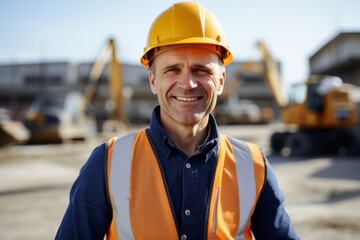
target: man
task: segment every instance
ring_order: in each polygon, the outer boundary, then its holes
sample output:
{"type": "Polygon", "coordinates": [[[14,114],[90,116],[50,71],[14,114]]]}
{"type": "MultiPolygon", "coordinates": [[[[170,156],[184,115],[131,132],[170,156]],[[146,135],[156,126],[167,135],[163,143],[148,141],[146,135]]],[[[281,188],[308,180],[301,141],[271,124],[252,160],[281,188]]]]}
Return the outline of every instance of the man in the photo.
{"type": "Polygon", "coordinates": [[[232,55],[225,41],[224,33],[218,20],[212,13],[195,3],[177,3],[159,15],[150,28],[147,45],[140,62],[149,69],[149,81],[152,92],[158,96],[159,105],[154,110],[149,127],[128,135],[112,139],[96,148],[83,168],[70,193],[70,203],[55,239],[103,239],[105,234],[108,239],[252,239],[252,234],[257,239],[298,239],[284,208],[284,199],[268,162],[256,145],[237,140],[220,134],[215,121],[211,113],[215,106],[217,98],[222,92],[226,76],[225,65],[231,62],[232,55]]]}

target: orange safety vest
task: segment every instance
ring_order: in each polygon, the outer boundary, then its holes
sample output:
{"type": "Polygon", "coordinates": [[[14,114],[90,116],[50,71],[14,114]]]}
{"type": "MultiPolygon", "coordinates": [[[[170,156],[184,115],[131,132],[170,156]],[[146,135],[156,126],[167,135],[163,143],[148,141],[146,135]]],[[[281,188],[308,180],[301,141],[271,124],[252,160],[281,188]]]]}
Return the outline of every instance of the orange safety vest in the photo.
{"type": "MultiPolygon", "coordinates": [[[[108,141],[108,151],[107,168],[109,193],[113,211],[113,218],[106,237],[110,240],[117,239],[179,239],[160,168],[147,136],[145,129],[119,138],[115,137],[108,141]]],[[[250,227],[250,220],[265,180],[265,163],[259,146],[222,135],[221,134],[218,158],[209,209],[207,233],[208,239],[253,239],[250,227]]]]}

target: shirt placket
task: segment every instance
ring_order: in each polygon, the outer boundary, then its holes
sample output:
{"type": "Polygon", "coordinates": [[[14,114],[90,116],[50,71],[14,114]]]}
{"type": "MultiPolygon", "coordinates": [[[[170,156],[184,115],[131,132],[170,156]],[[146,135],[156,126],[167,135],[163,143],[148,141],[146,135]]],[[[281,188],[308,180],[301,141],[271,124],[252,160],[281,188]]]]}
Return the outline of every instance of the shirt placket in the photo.
{"type": "Polygon", "coordinates": [[[198,192],[199,184],[199,175],[196,163],[195,163],[194,159],[190,158],[185,161],[182,172],[183,178],[183,194],[182,217],[182,224],[181,239],[196,239],[196,230],[198,229],[197,222],[198,215],[197,204],[199,200],[198,192]]]}

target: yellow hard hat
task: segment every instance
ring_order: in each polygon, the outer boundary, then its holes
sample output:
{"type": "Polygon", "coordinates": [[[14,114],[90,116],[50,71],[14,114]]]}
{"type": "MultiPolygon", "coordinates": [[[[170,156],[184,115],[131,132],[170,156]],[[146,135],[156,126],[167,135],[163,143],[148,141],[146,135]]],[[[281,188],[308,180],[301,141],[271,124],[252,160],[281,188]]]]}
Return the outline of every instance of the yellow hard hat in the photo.
{"type": "Polygon", "coordinates": [[[145,67],[149,67],[150,62],[154,57],[153,50],[157,47],[180,44],[205,44],[217,47],[217,51],[225,66],[232,61],[232,55],[226,42],[224,31],[218,18],[211,12],[194,2],[181,2],[175,4],[160,14],[153,22],[148,33],[147,43],[140,61],[145,67]]]}

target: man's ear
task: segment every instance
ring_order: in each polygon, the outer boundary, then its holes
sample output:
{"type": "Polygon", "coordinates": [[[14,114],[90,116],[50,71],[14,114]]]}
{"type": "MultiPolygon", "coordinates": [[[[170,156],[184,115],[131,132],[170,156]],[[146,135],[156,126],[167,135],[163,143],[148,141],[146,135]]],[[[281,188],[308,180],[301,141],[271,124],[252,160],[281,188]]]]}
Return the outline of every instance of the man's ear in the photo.
{"type": "Polygon", "coordinates": [[[220,95],[222,94],[224,88],[226,76],[226,72],[225,67],[220,74],[218,89],[217,90],[217,94],[220,95]]]}
{"type": "Polygon", "coordinates": [[[153,94],[157,94],[156,82],[156,78],[154,73],[150,70],[148,72],[148,76],[151,90],[153,94]]]}

